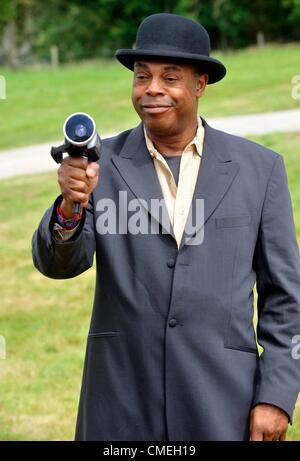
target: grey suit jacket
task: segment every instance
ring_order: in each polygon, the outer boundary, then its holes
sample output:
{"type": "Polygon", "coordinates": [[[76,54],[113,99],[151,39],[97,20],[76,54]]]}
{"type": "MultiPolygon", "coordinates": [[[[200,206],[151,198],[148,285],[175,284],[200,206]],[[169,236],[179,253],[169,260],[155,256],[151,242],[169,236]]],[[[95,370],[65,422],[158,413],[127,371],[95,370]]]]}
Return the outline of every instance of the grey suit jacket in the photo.
{"type": "MultiPolygon", "coordinates": [[[[47,210],[32,240],[33,261],[38,270],[48,277],[59,279],[74,277],[91,267],[96,254],[97,276],[92,318],[88,337],[76,431],[76,440],[247,440],[249,436],[249,413],[252,406],[260,402],[275,404],[292,416],[300,385],[300,362],[292,355],[293,337],[300,334],[300,260],[284,163],[281,156],[255,143],[212,129],[203,120],[205,129],[203,156],[190,212],[195,208],[196,199],[204,199],[204,225],[200,224],[193,235],[184,234],[181,245],[177,248],[172,228],[166,230],[166,223],[151,210],[151,199],[163,199],[153,162],[146,148],[142,125],[103,142],[100,179],[73,240],[63,243],[54,243],[51,233],[57,202],[47,210]],[[116,204],[116,212],[122,214],[127,206],[119,203],[119,191],[126,191],[128,201],[137,198],[149,221],[156,222],[158,233],[104,233],[103,198],[116,204]],[[259,357],[253,325],[253,288],[256,282],[258,293],[258,342],[264,349],[259,357]],[[204,230],[203,243],[190,244],[204,230]]],[[[128,211],[127,222],[134,213],[128,211]]]]}

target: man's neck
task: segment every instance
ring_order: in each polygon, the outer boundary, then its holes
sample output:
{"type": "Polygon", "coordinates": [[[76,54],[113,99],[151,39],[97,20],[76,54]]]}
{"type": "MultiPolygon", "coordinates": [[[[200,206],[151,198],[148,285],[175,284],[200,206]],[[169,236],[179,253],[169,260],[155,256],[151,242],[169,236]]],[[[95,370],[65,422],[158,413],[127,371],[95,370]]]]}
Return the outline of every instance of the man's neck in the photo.
{"type": "Polygon", "coordinates": [[[157,133],[150,131],[146,128],[147,133],[157,151],[169,155],[180,155],[188,144],[193,140],[196,134],[198,126],[198,119],[192,126],[188,127],[183,131],[178,133],[165,135],[157,133]]]}

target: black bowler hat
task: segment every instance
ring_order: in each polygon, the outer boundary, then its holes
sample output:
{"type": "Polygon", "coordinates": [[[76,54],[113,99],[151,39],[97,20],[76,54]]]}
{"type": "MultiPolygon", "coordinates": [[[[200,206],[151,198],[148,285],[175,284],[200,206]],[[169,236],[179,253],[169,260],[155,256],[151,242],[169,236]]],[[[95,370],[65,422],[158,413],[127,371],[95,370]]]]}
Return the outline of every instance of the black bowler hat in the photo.
{"type": "Polygon", "coordinates": [[[205,28],[199,23],[182,16],[166,13],[149,15],[140,25],[137,32],[135,49],[120,49],[116,51],[115,56],[123,65],[133,71],[135,60],[140,59],[168,58],[185,62],[193,62],[198,67],[200,71],[209,75],[209,84],[215,83],[223,78],[226,73],[226,68],[221,62],[209,56],[210,52],[210,41],[209,36],[205,28]]]}

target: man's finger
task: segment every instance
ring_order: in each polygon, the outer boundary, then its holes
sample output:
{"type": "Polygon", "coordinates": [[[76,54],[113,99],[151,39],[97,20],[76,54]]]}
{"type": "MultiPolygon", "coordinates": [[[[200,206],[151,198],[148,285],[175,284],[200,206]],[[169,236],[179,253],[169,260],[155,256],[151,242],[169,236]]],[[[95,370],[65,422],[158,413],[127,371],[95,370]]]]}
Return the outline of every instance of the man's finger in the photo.
{"type": "Polygon", "coordinates": [[[272,433],[264,433],[263,436],[263,441],[272,441],[277,440],[277,436],[272,433]]]}
{"type": "Polygon", "coordinates": [[[85,157],[73,157],[69,156],[65,158],[64,161],[66,163],[70,166],[72,166],[76,168],[80,168],[84,170],[86,170],[88,162],[87,158],[85,157]]]}
{"type": "Polygon", "coordinates": [[[254,429],[251,432],[250,437],[250,441],[263,441],[263,433],[261,431],[254,429]]]}
{"type": "Polygon", "coordinates": [[[93,162],[89,164],[86,170],[86,175],[90,178],[94,178],[99,172],[99,165],[97,163],[93,162]]]}
{"type": "Polygon", "coordinates": [[[287,430],[286,430],[282,432],[279,437],[279,441],[285,441],[286,439],[287,430]]]}

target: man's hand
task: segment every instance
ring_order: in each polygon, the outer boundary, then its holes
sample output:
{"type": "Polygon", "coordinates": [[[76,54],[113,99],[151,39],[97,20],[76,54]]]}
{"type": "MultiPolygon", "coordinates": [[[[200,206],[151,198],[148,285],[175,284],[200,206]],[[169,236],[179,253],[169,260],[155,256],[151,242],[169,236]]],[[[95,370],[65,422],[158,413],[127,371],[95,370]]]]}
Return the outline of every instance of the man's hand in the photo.
{"type": "Polygon", "coordinates": [[[250,421],[250,441],[283,441],[285,440],[288,427],[288,417],[286,413],[280,408],[274,405],[268,404],[258,404],[251,410],[250,421]]]}
{"type": "Polygon", "coordinates": [[[67,218],[74,216],[73,208],[75,203],[79,203],[81,207],[85,207],[88,205],[89,197],[98,182],[99,172],[99,165],[94,162],[88,163],[87,159],[80,157],[66,157],[62,163],[58,170],[58,180],[63,198],[61,206],[62,213],[67,218]]]}

